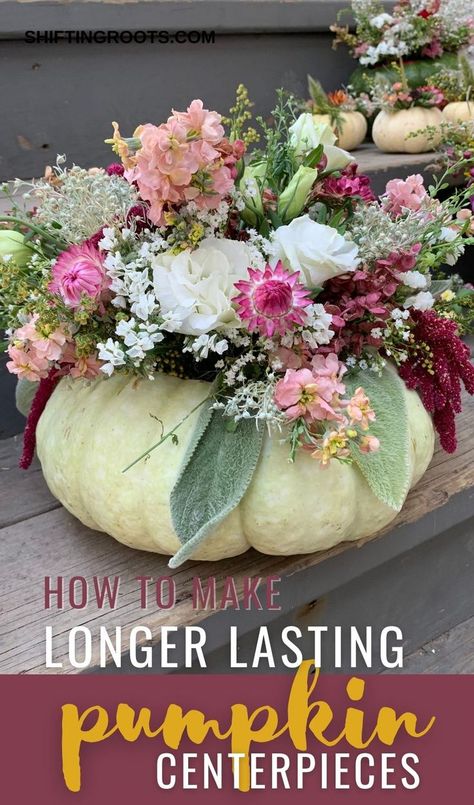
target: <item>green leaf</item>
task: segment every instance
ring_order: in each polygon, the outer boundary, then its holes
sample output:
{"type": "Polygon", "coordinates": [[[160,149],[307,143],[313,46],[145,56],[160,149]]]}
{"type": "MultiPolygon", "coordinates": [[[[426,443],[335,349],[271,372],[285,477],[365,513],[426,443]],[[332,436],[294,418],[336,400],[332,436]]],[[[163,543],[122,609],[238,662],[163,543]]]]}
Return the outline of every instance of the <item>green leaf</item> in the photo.
{"type": "Polygon", "coordinates": [[[324,152],[324,148],[322,144],[313,149],[308,153],[304,159],[302,165],[313,168],[317,166],[321,160],[324,152]]]}
{"type": "Polygon", "coordinates": [[[237,429],[229,431],[228,422],[220,411],[202,411],[187,451],[176,483],[171,493],[171,513],[173,525],[182,545],[169,562],[170,567],[177,567],[190,558],[195,550],[210,533],[241,501],[252,479],[261,451],[264,427],[258,430],[254,419],[239,420],[237,429]]]}
{"type": "Polygon", "coordinates": [[[364,454],[354,445],[352,449],[352,456],[374,494],[383,502],[397,511],[401,509],[409,490],[411,479],[411,469],[409,457],[410,443],[407,406],[403,383],[394,368],[388,365],[383,370],[381,376],[369,371],[359,371],[345,378],[346,396],[352,395],[357,387],[362,386],[369,398],[376,415],[376,422],[370,424],[370,432],[380,440],[380,449],[373,453],[364,454]]]}
{"type": "Polygon", "coordinates": [[[37,382],[33,382],[20,378],[17,383],[15,393],[15,400],[17,409],[24,417],[28,417],[32,403],[38,389],[39,383],[37,382]]]}

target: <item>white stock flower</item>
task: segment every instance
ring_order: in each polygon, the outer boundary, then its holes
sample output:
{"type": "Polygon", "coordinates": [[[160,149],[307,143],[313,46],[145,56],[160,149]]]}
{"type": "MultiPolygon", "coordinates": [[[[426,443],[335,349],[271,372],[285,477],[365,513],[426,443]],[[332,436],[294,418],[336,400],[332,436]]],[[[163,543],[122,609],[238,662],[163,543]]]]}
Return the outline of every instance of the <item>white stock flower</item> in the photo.
{"type": "Polygon", "coordinates": [[[341,170],[354,160],[353,156],[344,150],[335,146],[337,138],[332,129],[328,124],[315,121],[311,113],[303,113],[299,117],[289,128],[290,140],[290,144],[295,150],[297,156],[302,157],[306,154],[320,145],[323,145],[325,155],[327,159],[326,171],[330,171],[341,170]]]}
{"type": "Polygon", "coordinates": [[[293,271],[300,271],[302,281],[310,288],[322,285],[326,280],[355,270],[360,261],[358,255],[358,248],[356,244],[344,238],[332,227],[312,221],[308,215],[304,215],[293,220],[290,224],[278,228],[272,235],[274,260],[281,260],[286,268],[293,271]]]}
{"type": "Polygon", "coordinates": [[[432,308],[435,301],[433,295],[429,292],[422,291],[417,294],[406,299],[404,303],[404,307],[407,308],[413,307],[415,309],[423,311],[432,308]]]}
{"type": "Polygon", "coordinates": [[[101,371],[105,374],[110,377],[114,371],[115,367],[122,366],[125,364],[125,354],[120,344],[109,338],[105,344],[101,343],[97,344],[98,354],[99,360],[106,362],[101,367],[101,371]]]}
{"type": "Polygon", "coordinates": [[[164,316],[171,311],[182,324],[173,331],[189,335],[199,335],[214,330],[239,326],[239,321],[231,304],[232,297],[236,295],[235,282],[248,278],[249,255],[245,244],[241,242],[215,238],[207,238],[202,241],[195,251],[186,250],[177,255],[169,253],[157,256],[153,262],[154,269],[153,276],[155,293],[164,316]]]}

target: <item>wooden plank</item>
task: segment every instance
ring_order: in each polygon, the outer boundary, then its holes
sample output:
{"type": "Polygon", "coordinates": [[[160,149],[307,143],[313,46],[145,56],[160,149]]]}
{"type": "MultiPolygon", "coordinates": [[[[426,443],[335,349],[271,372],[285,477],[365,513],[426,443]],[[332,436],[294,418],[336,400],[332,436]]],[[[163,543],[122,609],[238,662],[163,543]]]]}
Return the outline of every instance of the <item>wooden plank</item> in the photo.
{"type": "Polygon", "coordinates": [[[365,143],[352,153],[358,165],[360,172],[369,174],[373,173],[393,171],[398,171],[401,177],[413,172],[421,172],[428,166],[435,162],[437,155],[435,152],[420,154],[396,154],[380,152],[373,143],[365,143]]]}
{"type": "MultiPolygon", "coordinates": [[[[192,610],[191,585],[193,576],[205,578],[215,575],[220,590],[225,576],[232,575],[240,592],[245,577],[276,575],[290,577],[364,544],[367,540],[342,544],[329,551],[294,557],[273,557],[261,555],[252,550],[239,557],[218,563],[190,562],[174,571],[168,570],[166,557],[134,551],[118,544],[109,537],[88,530],[62,509],[56,509],[0,529],[0,605],[3,609],[0,625],[3,635],[1,642],[0,672],[44,673],[44,626],[52,624],[56,642],[56,657],[65,656],[67,649],[67,632],[73,626],[87,623],[94,629],[101,625],[111,627],[122,625],[125,640],[133,626],[145,621],[158,641],[160,627],[169,624],[176,626],[191,625],[206,617],[207,613],[192,610]],[[93,604],[86,610],[43,610],[43,579],[44,575],[83,576],[87,578],[120,575],[122,580],[118,611],[98,610],[93,604]],[[155,578],[172,574],[177,586],[177,603],[173,610],[139,609],[137,575],[155,578]]],[[[403,510],[392,525],[372,539],[405,524],[419,521],[424,515],[444,505],[455,495],[474,486],[474,446],[470,440],[474,422],[474,402],[466,399],[464,412],[459,418],[460,449],[453,457],[437,451],[431,466],[417,488],[412,491],[403,510]]],[[[22,497],[18,496],[18,516],[28,495],[26,485],[22,497]]],[[[76,671],[66,663],[62,672],[69,673],[76,671]]],[[[95,649],[94,662],[98,662],[98,654],[95,649]]]]}
{"type": "Polygon", "coordinates": [[[424,646],[418,651],[406,658],[404,669],[399,673],[408,674],[474,674],[474,616],[424,646]]]}
{"type": "Polygon", "coordinates": [[[39,463],[36,459],[28,471],[21,470],[18,465],[22,450],[22,436],[16,436],[10,439],[0,440],[0,528],[19,522],[59,507],[58,501],[51,495],[44,480],[39,463]]]}

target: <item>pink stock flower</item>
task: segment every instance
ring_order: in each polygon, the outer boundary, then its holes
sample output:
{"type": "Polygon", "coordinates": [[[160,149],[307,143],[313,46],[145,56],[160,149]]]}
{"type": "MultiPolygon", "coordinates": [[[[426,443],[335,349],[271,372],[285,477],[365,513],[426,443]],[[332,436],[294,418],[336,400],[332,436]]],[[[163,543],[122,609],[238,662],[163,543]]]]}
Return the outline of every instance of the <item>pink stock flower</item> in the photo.
{"type": "Polygon", "coordinates": [[[423,177],[419,174],[409,176],[406,180],[398,179],[394,179],[389,181],[386,186],[386,192],[382,199],[384,208],[396,217],[403,214],[406,210],[417,211],[421,209],[428,195],[423,182],[423,177]]]}
{"type": "Polygon", "coordinates": [[[81,377],[87,379],[92,379],[100,375],[100,367],[104,364],[97,360],[97,355],[90,355],[86,357],[78,357],[74,343],[68,342],[62,358],[61,363],[68,366],[68,372],[73,378],[77,378],[81,377]]]}
{"type": "Polygon", "coordinates": [[[40,359],[46,359],[49,361],[56,361],[61,357],[67,338],[66,334],[59,328],[51,333],[47,337],[43,335],[35,328],[39,317],[36,313],[29,321],[13,333],[13,346],[21,345],[21,349],[28,350],[29,354],[35,355],[40,359]]]}
{"type": "Polygon", "coordinates": [[[370,402],[362,387],[358,387],[349,402],[348,402],[346,410],[352,424],[357,424],[364,430],[368,430],[371,422],[375,421],[376,416],[374,410],[370,407],[370,402]]]}
{"type": "Polygon", "coordinates": [[[343,420],[341,413],[335,409],[340,408],[339,394],[345,392],[345,387],[340,381],[345,370],[344,366],[333,353],[327,356],[315,356],[313,369],[288,369],[283,379],[278,382],[275,389],[275,402],[291,421],[302,416],[308,422],[324,420],[343,420]]]}
{"type": "Polygon", "coordinates": [[[291,328],[304,322],[306,315],[304,308],[311,304],[310,291],[298,282],[299,272],[291,274],[284,269],[280,260],[274,269],[268,264],[264,271],[248,268],[250,280],[241,280],[234,285],[241,293],[232,300],[238,305],[238,313],[242,321],[247,322],[250,332],[257,330],[263,335],[271,337],[276,333],[283,335],[291,328]]]}
{"type": "Polygon", "coordinates": [[[49,286],[50,291],[60,295],[68,307],[74,308],[79,307],[83,296],[93,299],[98,299],[108,284],[104,266],[101,256],[98,250],[88,243],[71,246],[58,257],[52,269],[52,280],[49,286]]]}
{"type": "Polygon", "coordinates": [[[30,350],[25,350],[12,345],[8,349],[8,353],[11,360],[7,362],[6,366],[9,372],[15,374],[19,377],[33,382],[47,377],[49,365],[48,360],[38,355],[30,350]]]}
{"type": "Polygon", "coordinates": [[[198,136],[208,143],[217,144],[224,137],[224,130],[221,124],[221,115],[214,111],[210,111],[203,108],[203,102],[199,99],[195,99],[191,103],[186,112],[177,112],[173,109],[173,115],[178,121],[184,125],[190,135],[198,136]]]}
{"type": "Polygon", "coordinates": [[[240,141],[232,145],[225,139],[220,115],[203,108],[202,100],[194,100],[185,112],[173,111],[167,122],[157,126],[149,124],[140,127],[137,135],[141,144],[134,160],[134,166],[124,174],[129,183],[136,183],[142,199],[150,203],[148,214],[151,221],[160,226],[165,224],[165,210],[193,200],[200,209],[214,209],[233,187],[235,175],[235,163],[241,156],[245,147],[240,141]]]}
{"type": "Polygon", "coordinates": [[[364,435],[359,443],[359,447],[360,451],[364,453],[375,452],[380,448],[380,442],[378,438],[372,435],[364,435]]]}

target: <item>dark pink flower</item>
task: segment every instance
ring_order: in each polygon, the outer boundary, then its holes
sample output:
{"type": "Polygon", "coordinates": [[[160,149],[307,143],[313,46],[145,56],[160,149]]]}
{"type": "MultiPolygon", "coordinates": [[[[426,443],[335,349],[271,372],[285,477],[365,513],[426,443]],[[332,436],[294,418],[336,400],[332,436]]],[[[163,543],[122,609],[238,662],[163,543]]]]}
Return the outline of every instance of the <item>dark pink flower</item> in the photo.
{"type": "Polygon", "coordinates": [[[304,308],[311,304],[310,291],[298,282],[299,272],[292,273],[286,272],[280,260],[274,269],[267,265],[264,271],[248,268],[250,280],[241,280],[234,285],[240,293],[233,301],[238,305],[238,313],[243,322],[247,322],[250,332],[257,330],[263,335],[271,337],[276,333],[283,335],[295,325],[303,324],[306,315],[304,308]]]}
{"type": "Polygon", "coordinates": [[[100,252],[87,241],[80,245],[73,245],[59,255],[52,269],[52,280],[49,286],[49,290],[60,295],[68,306],[74,308],[79,306],[84,296],[94,299],[98,299],[107,286],[108,282],[104,266],[100,252]]]}

